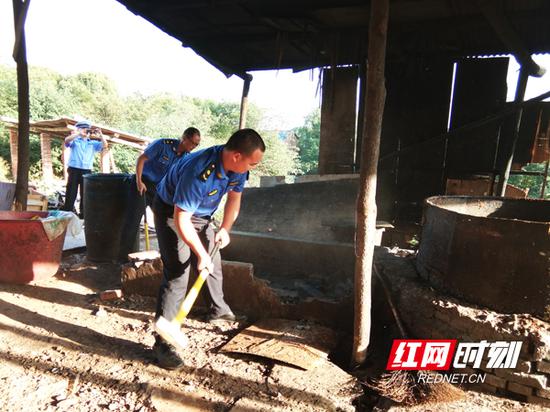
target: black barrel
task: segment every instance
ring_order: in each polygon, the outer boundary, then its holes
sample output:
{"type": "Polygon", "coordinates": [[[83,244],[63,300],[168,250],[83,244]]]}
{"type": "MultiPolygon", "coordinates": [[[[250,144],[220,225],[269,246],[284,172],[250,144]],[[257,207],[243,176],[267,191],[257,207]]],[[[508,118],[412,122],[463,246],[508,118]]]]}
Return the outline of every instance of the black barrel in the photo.
{"type": "Polygon", "coordinates": [[[90,261],[103,262],[114,262],[118,260],[119,255],[121,234],[125,220],[126,213],[132,208],[136,208],[136,204],[128,204],[131,198],[129,196],[131,175],[119,173],[113,174],[99,173],[84,175],[84,200],[85,232],[87,251],[87,257],[90,261]]]}

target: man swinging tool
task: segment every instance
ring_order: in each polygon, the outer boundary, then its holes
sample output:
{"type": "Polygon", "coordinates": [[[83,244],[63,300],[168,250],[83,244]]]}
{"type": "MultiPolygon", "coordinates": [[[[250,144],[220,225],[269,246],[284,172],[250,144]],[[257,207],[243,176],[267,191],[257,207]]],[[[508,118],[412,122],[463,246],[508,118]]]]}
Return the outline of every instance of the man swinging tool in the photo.
{"type": "MultiPolygon", "coordinates": [[[[153,206],[158,243],[164,267],[163,279],[159,292],[156,314],[156,320],[162,317],[170,321],[174,319],[186,294],[191,264],[195,265],[199,272],[206,268],[210,273],[206,281],[210,306],[209,321],[235,321],[235,316],[225,301],[223,295],[223,282],[220,252],[215,253],[212,258],[208,255],[218,241],[223,249],[230,241],[229,232],[239,213],[242,192],[250,170],[255,168],[261,161],[266,148],[260,135],[252,129],[243,129],[234,133],[225,145],[211,147],[187,156],[174,164],[159,184],[153,206]],[[227,196],[223,220],[219,231],[215,233],[213,227],[212,216],[226,192],[227,196]]],[[[176,369],[182,366],[183,362],[173,346],[157,335],[153,350],[160,366],[169,369],[176,369]]]]}

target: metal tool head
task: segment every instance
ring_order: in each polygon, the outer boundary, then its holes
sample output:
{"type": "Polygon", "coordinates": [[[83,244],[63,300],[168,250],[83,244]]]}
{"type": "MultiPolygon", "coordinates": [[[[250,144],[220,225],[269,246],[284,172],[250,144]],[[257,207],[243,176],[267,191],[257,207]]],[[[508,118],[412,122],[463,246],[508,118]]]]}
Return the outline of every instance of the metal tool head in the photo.
{"type": "Polygon", "coordinates": [[[188,346],[188,339],[186,335],[181,331],[181,325],[177,322],[171,322],[161,316],[154,322],[154,329],[164,340],[173,345],[183,349],[188,346]]]}

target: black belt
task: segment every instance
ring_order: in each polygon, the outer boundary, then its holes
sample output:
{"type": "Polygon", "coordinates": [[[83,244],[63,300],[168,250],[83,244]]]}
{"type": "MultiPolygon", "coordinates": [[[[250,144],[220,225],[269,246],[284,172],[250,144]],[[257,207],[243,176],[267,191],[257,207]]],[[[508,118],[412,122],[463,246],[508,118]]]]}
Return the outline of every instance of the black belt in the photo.
{"type": "MultiPolygon", "coordinates": [[[[168,204],[157,194],[154,201],[154,212],[160,214],[165,215],[163,216],[173,217],[174,205],[168,204]]],[[[212,215],[200,216],[193,215],[193,218],[198,219],[204,220],[210,223],[213,219],[212,215]]]]}

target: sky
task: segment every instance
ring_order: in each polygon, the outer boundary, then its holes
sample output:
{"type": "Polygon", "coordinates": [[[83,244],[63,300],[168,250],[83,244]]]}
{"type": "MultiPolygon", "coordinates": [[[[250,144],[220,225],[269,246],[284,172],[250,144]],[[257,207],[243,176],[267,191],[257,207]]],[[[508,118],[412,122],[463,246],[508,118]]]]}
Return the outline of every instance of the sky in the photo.
{"type": "MultiPolygon", "coordinates": [[[[27,59],[30,65],[47,67],[63,74],[73,74],[86,71],[99,72],[108,75],[116,84],[120,93],[125,95],[138,91],[144,94],[167,92],[224,101],[240,102],[243,80],[235,76],[228,78],[190,49],[182,47],[179,41],[169,36],[142,18],[135,15],[115,0],[31,0],[26,23],[27,59]]],[[[252,72],[253,77],[248,100],[266,110],[265,128],[288,129],[303,124],[304,117],[319,106],[318,88],[318,71],[308,71],[293,73],[289,70],[252,72]]],[[[12,57],[14,38],[12,1],[0,0],[0,64],[15,65],[12,57]]]]}
{"type": "MultiPolygon", "coordinates": [[[[109,76],[116,84],[120,93],[126,95],[138,91],[145,95],[157,92],[168,92],[223,101],[240,102],[243,80],[235,76],[228,78],[190,49],[182,47],[180,42],[164,33],[153,25],[132,13],[115,0],[31,0],[26,24],[27,56],[29,64],[51,68],[63,74],[73,74],[86,71],[100,72],[109,76]]],[[[289,70],[254,72],[249,97],[249,101],[263,108],[266,112],[263,127],[269,129],[289,129],[303,124],[304,117],[321,104],[318,94],[318,70],[293,73],[289,70]]],[[[8,0],[0,0],[0,64],[14,65],[12,56],[14,38],[12,2],[8,0]]],[[[550,73],[539,79],[529,78],[525,99],[529,99],[550,89],[550,73]]],[[[519,65],[512,58],[508,75],[508,100],[513,100],[519,65]]],[[[550,71],[550,54],[533,58],[550,71]]]]}

